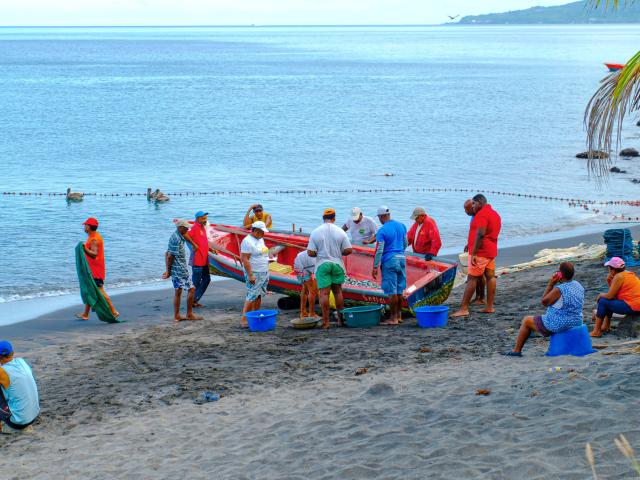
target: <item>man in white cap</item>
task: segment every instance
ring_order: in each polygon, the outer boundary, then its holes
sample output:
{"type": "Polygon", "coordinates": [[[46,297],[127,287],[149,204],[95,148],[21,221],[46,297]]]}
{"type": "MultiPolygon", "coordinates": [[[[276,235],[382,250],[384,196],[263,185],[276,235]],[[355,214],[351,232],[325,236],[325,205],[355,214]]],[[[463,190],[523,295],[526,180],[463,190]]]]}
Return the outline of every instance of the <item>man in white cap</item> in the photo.
{"type": "Polygon", "coordinates": [[[30,367],[23,358],[15,358],[13,346],[7,341],[0,341],[0,432],[7,434],[23,432],[30,430],[30,425],[34,423],[40,413],[38,389],[30,367]]]}
{"type": "MultiPolygon", "coordinates": [[[[165,279],[171,278],[175,290],[174,301],[174,320],[177,322],[185,320],[199,320],[203,318],[193,313],[193,307],[195,299],[195,288],[189,271],[185,246],[185,241],[192,241],[188,237],[188,231],[192,225],[186,220],[178,220],[176,223],[176,229],[170,238],[165,256],[166,269],[162,277],[165,279]],[[186,317],[180,316],[180,311],[181,295],[183,290],[188,291],[187,304],[187,313],[186,317]]],[[[193,244],[196,249],[197,245],[193,244]]]]}
{"type": "Polygon", "coordinates": [[[376,234],[377,242],[372,275],[375,281],[378,274],[378,268],[381,267],[382,279],[381,285],[384,292],[388,297],[391,313],[389,320],[381,323],[385,325],[396,325],[401,323],[401,311],[404,291],[406,287],[406,264],[405,251],[407,247],[407,230],[404,224],[391,219],[390,209],[386,206],[380,206],[377,211],[378,218],[382,225],[376,234]]]}
{"type": "Polygon", "coordinates": [[[241,261],[244,268],[247,293],[242,313],[241,326],[248,329],[248,323],[246,317],[246,313],[260,309],[262,297],[266,295],[269,279],[269,250],[264,241],[263,237],[268,231],[265,223],[261,221],[254,221],[251,226],[251,233],[244,238],[240,247],[241,261]]]}
{"type": "Polygon", "coordinates": [[[428,216],[423,207],[416,207],[410,218],[415,221],[408,233],[408,243],[413,249],[414,253],[423,254],[426,260],[431,260],[437,256],[442,244],[438,228],[435,220],[428,216]]]}
{"type": "Polygon", "coordinates": [[[351,216],[343,226],[343,230],[350,232],[353,245],[369,245],[375,242],[375,237],[378,227],[374,220],[364,215],[359,207],[354,207],[351,211],[351,216]]]}

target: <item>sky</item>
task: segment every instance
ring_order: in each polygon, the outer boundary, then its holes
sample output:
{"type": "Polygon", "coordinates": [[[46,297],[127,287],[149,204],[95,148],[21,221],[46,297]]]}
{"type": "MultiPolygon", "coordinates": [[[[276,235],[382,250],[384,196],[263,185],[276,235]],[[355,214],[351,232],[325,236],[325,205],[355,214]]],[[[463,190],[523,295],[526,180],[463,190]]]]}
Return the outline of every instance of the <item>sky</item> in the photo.
{"type": "Polygon", "coordinates": [[[568,3],[572,0],[0,0],[0,26],[73,25],[281,25],[334,24],[438,24],[448,21],[447,15],[464,15],[499,12],[520,9],[538,5],[548,6],[568,3]]]}

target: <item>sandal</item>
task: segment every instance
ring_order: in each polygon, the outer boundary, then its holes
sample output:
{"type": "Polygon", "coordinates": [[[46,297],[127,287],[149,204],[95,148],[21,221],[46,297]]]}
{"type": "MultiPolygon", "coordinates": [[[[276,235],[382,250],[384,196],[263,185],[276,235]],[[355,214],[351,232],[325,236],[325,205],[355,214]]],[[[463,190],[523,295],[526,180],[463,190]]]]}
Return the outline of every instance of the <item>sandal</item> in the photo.
{"type": "Polygon", "coordinates": [[[507,351],[509,352],[501,352],[501,355],[505,356],[516,357],[521,357],[523,356],[521,352],[507,351]]]}

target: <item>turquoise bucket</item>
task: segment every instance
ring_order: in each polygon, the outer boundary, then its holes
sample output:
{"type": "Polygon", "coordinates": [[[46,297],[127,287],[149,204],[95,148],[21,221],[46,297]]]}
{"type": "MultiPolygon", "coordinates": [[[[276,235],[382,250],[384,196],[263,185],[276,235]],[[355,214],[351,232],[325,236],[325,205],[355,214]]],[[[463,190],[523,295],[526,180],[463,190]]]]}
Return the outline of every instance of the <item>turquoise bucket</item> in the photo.
{"type": "Polygon", "coordinates": [[[347,308],[342,311],[346,325],[352,328],[368,328],[379,325],[383,307],[382,305],[376,305],[372,306],[363,306],[347,308]]]}

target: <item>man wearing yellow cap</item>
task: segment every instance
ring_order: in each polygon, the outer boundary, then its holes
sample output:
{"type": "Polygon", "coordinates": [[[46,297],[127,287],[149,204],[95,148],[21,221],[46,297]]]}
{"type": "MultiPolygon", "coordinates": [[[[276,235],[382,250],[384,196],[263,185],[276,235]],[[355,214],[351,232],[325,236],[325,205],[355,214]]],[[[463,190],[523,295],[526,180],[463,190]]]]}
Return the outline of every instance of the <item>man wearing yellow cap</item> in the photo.
{"type": "Polygon", "coordinates": [[[320,291],[320,299],[323,321],[321,326],[325,329],[329,329],[330,297],[330,292],[333,292],[339,320],[339,325],[342,325],[342,316],[341,312],[344,307],[342,291],[342,285],[345,280],[345,269],[342,257],[352,253],[352,247],[347,235],[343,230],[334,224],[336,216],[335,209],[326,209],[323,213],[323,219],[324,223],[311,233],[307,250],[309,256],[316,259],[316,265],[315,270],[318,287],[320,291]]]}

